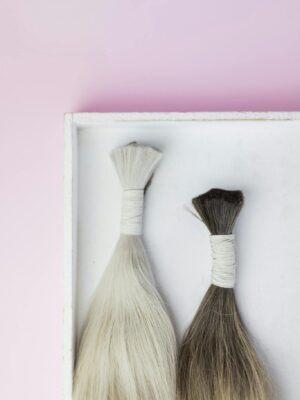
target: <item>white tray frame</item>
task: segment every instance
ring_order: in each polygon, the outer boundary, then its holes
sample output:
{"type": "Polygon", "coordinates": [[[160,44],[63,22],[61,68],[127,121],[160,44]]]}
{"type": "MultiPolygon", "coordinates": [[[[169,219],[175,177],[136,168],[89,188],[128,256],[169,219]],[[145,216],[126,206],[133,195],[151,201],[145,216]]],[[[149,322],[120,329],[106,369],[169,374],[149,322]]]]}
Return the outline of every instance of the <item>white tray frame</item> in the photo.
{"type": "Polygon", "coordinates": [[[77,204],[77,173],[76,169],[77,153],[77,138],[78,128],[87,125],[95,125],[105,122],[109,122],[114,123],[127,121],[170,121],[174,122],[187,121],[215,121],[234,120],[238,121],[247,120],[271,120],[275,121],[292,120],[300,120],[300,112],[295,112],[183,112],[171,112],[165,113],[161,112],[147,113],[65,113],[65,122],[64,193],[64,309],[64,346],[63,351],[64,373],[64,400],[72,400],[73,370],[74,348],[73,325],[73,316],[74,304],[73,293],[74,281],[73,270],[76,263],[76,228],[77,222],[76,218],[77,204]]]}

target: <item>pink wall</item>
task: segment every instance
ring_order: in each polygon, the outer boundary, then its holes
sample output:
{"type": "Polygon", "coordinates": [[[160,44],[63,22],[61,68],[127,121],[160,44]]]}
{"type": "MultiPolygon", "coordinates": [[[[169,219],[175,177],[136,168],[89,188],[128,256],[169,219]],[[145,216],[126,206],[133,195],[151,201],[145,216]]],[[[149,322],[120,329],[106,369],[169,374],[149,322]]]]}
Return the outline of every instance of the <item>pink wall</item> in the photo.
{"type": "Polygon", "coordinates": [[[0,399],[56,400],[61,398],[62,382],[62,351],[63,258],[63,112],[68,111],[113,111],[300,110],[300,0],[261,0],[245,1],[189,0],[51,0],[0,0],[0,56],[1,170],[1,247],[2,261],[0,285],[1,340],[0,345],[0,399]]]}

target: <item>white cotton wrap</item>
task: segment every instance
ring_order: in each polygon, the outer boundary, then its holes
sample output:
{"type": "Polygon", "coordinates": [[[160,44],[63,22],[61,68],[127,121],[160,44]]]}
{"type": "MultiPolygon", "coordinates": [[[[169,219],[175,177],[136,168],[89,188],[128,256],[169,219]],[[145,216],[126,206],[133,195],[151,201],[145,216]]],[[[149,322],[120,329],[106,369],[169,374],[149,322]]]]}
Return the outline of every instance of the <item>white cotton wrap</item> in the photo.
{"type": "Polygon", "coordinates": [[[134,235],[138,236],[142,234],[143,207],[144,199],[144,190],[127,189],[123,191],[122,213],[121,218],[121,234],[134,235]]]}
{"type": "Polygon", "coordinates": [[[228,235],[211,235],[210,239],[212,258],[212,274],[211,283],[217,286],[225,288],[233,288],[235,283],[236,270],[235,249],[235,238],[233,234],[228,235]]]}

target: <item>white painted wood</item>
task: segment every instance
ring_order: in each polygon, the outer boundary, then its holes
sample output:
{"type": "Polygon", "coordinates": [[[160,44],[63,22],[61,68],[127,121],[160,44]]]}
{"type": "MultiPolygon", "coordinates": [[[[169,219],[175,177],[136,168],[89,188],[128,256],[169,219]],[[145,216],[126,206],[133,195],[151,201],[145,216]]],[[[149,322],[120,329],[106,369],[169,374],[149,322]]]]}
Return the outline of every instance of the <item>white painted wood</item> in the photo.
{"type": "Polygon", "coordinates": [[[239,264],[236,290],[241,310],[248,326],[271,365],[271,369],[281,389],[281,400],[293,400],[297,398],[300,366],[300,349],[298,343],[300,332],[300,315],[298,311],[300,276],[300,256],[297,251],[300,232],[300,210],[296,203],[300,193],[300,112],[252,113],[222,113],[68,113],[65,117],[65,328],[64,351],[65,385],[64,400],[72,400],[72,371],[75,345],[91,295],[107,263],[118,235],[121,194],[118,181],[109,159],[111,149],[134,139],[144,141],[161,149],[165,155],[148,194],[146,208],[145,235],[159,286],[172,311],[179,337],[190,320],[209,283],[210,276],[208,235],[201,223],[185,212],[184,207],[192,197],[216,185],[245,190],[246,204],[237,227],[237,242],[239,264]]]}
{"type": "Polygon", "coordinates": [[[155,112],[151,113],[144,112],[140,113],[73,113],[74,124],[85,126],[85,124],[91,125],[104,122],[141,121],[209,121],[232,120],[291,120],[300,119],[300,112],[182,112],[184,113],[177,112],[169,112],[165,113],[155,112]]]}
{"type": "Polygon", "coordinates": [[[73,122],[73,115],[69,113],[65,115],[65,152],[64,183],[64,228],[65,232],[64,247],[64,336],[64,400],[72,400],[73,371],[73,367],[75,343],[74,324],[75,320],[74,315],[76,300],[76,260],[77,250],[76,246],[77,242],[77,130],[76,126],[73,122]]]}

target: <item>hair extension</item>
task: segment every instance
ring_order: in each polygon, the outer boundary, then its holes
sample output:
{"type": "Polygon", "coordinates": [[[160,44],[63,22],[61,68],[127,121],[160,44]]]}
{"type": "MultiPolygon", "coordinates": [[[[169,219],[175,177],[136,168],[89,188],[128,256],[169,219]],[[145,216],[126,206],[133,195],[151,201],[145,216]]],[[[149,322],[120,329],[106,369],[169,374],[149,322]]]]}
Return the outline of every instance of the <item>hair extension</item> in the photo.
{"type": "Polygon", "coordinates": [[[185,335],[179,352],[178,381],[178,395],[181,400],[264,400],[268,399],[269,387],[266,373],[251,343],[237,307],[233,288],[235,281],[235,261],[233,228],[237,217],[243,205],[243,195],[241,191],[229,191],[218,189],[214,189],[192,200],[194,207],[211,234],[210,239],[213,263],[212,270],[212,282],[192,322],[185,335]]]}
{"type": "Polygon", "coordinates": [[[153,284],[151,271],[141,236],[144,191],[161,157],[159,152],[150,147],[134,143],[115,149],[112,154],[112,159],[123,188],[123,203],[121,225],[121,234],[112,258],[97,289],[89,311],[79,349],[74,378],[74,400],[174,400],[176,388],[176,341],[173,328],[160,296],[153,284]]]}

